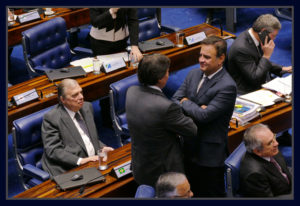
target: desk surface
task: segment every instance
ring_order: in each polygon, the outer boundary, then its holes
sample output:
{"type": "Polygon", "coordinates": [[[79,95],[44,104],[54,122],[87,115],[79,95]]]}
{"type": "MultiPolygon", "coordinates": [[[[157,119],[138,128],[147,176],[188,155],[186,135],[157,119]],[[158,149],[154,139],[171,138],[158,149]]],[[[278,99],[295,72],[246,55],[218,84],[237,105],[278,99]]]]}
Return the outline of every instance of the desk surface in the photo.
{"type": "MultiPolygon", "coordinates": [[[[58,103],[57,96],[57,89],[56,85],[61,81],[54,82],[50,82],[45,75],[40,76],[8,88],[8,99],[10,102],[13,96],[35,88],[40,96],[39,99],[26,104],[27,105],[14,106],[8,109],[8,131],[11,131],[12,127],[12,121],[42,109],[58,103]],[[42,91],[42,95],[40,95],[42,91]]],[[[136,73],[136,68],[127,67],[127,68],[106,74],[94,75],[93,73],[89,73],[86,77],[76,78],[80,85],[83,89],[85,100],[89,101],[93,101],[109,94],[109,84],[136,73]]],[[[170,71],[178,70],[194,64],[198,63],[199,50],[200,46],[199,44],[188,46],[186,45],[181,48],[176,47],[157,51],[155,51],[166,55],[171,59],[170,71]]],[[[220,35],[220,29],[207,24],[201,24],[182,30],[187,36],[200,32],[205,32],[207,36],[214,35],[220,35]]],[[[160,36],[159,38],[168,38],[175,43],[175,33],[160,36]]],[[[236,37],[234,35],[224,31],[224,38],[236,37]]]]}
{"type": "MultiPolygon", "coordinates": [[[[119,165],[131,159],[131,145],[130,143],[110,153],[109,158],[109,162],[113,162],[108,169],[103,172],[104,176],[107,174],[105,183],[101,183],[86,187],[85,191],[81,196],[79,193],[79,188],[62,192],[56,188],[56,183],[50,180],[45,182],[22,193],[18,194],[15,198],[80,198],[84,197],[87,198],[110,197],[120,197],[119,189],[123,187],[126,194],[122,194],[123,197],[134,197],[134,194],[136,187],[128,187],[134,183],[135,183],[131,173],[121,179],[117,179],[109,174],[110,170],[114,167],[119,165]]],[[[253,120],[250,124],[236,128],[232,123],[228,135],[228,142],[230,153],[241,143],[243,134],[246,129],[251,126],[258,123],[263,123],[268,124],[273,132],[278,132],[291,127],[292,113],[292,104],[282,102],[268,108],[263,112],[261,113],[261,117],[253,120]]],[[[80,166],[72,171],[88,167],[97,167],[98,163],[90,162],[90,163],[80,166]]]]}
{"type": "MultiPolygon", "coordinates": [[[[41,16],[40,14],[41,19],[26,23],[22,24],[18,23],[16,23],[8,29],[8,46],[13,46],[17,44],[21,43],[22,37],[21,33],[26,30],[32,27],[42,23],[56,17],[61,17],[65,19],[68,30],[69,29],[74,27],[78,27],[82,25],[89,24],[90,22],[89,8],[78,8],[74,9],[68,8],[54,8],[52,9],[55,13],[52,15],[47,16],[43,14],[41,16]]],[[[17,14],[21,14],[23,10],[20,10],[15,13],[17,14]]]]}

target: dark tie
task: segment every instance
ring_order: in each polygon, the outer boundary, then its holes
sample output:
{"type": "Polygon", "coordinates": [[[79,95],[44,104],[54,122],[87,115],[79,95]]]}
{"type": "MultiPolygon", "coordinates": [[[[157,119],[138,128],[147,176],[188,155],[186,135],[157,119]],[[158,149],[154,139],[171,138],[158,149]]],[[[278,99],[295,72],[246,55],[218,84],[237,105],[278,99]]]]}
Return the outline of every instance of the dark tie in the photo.
{"type": "Polygon", "coordinates": [[[263,56],[263,51],[261,45],[259,43],[258,47],[258,50],[260,55],[263,56]]]}
{"type": "Polygon", "coordinates": [[[204,80],[201,86],[198,90],[199,93],[201,90],[205,90],[209,81],[209,79],[206,75],[205,78],[203,75],[204,80]]]}
{"type": "Polygon", "coordinates": [[[272,157],[270,158],[270,162],[272,162],[281,174],[287,181],[289,185],[289,180],[287,176],[282,170],[282,169],[275,159],[272,157]]]}
{"type": "Polygon", "coordinates": [[[77,121],[82,130],[83,130],[88,137],[89,137],[89,133],[85,122],[81,117],[81,115],[77,112],[76,111],[75,118],[77,121]]]}

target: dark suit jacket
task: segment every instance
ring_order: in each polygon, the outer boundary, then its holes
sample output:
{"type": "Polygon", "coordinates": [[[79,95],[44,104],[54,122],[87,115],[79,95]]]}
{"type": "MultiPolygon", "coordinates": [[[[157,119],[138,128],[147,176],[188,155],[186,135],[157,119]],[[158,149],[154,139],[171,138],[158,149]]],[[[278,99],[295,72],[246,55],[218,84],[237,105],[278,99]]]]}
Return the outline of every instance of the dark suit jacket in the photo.
{"type": "Polygon", "coordinates": [[[133,86],[128,89],[126,99],[126,115],[129,129],[132,140],[132,163],[133,175],[138,184],[146,184],[154,186],[159,176],[164,173],[172,171],[177,172],[184,172],[183,161],[183,155],[181,149],[180,141],[177,134],[188,137],[196,135],[197,131],[197,128],[191,118],[185,116],[179,106],[166,98],[164,94],[158,90],[142,86],[133,86]]]}
{"type": "Polygon", "coordinates": [[[287,194],[291,192],[291,183],[292,178],[284,159],[280,152],[273,158],[278,162],[281,167],[284,173],[286,173],[289,179],[290,183],[289,185],[286,180],[280,173],[274,164],[256,155],[247,152],[241,162],[240,169],[240,187],[239,189],[241,194],[246,197],[270,197],[282,195],[287,194]]]}
{"type": "Polygon", "coordinates": [[[179,104],[179,102],[183,97],[187,97],[189,100],[183,102],[182,107],[185,113],[189,116],[196,122],[198,129],[198,133],[196,138],[185,140],[185,153],[189,162],[202,166],[211,167],[220,167],[224,165],[224,161],[227,156],[227,137],[229,122],[231,118],[236,98],[236,87],[235,83],[224,68],[210,79],[205,91],[200,89],[197,94],[197,87],[204,73],[199,69],[197,69],[190,71],[180,88],[176,92],[172,98],[179,104]],[[207,105],[207,109],[202,109],[200,105],[207,105]]]}
{"type": "MultiPolygon", "coordinates": [[[[42,125],[42,138],[44,147],[44,151],[42,159],[42,165],[44,170],[48,172],[51,176],[55,176],[59,174],[63,173],[77,166],[77,162],[80,157],[83,158],[88,157],[88,155],[84,143],[80,134],[73,121],[65,109],[62,104],[59,104],[46,114],[45,114],[42,125]]],[[[91,103],[85,102],[83,106],[80,110],[80,112],[84,119],[88,128],[91,140],[92,143],[96,152],[99,148],[105,146],[99,141],[96,127],[94,121],[93,113],[93,109],[91,103]]]]}
{"type": "Polygon", "coordinates": [[[228,66],[227,68],[230,74],[236,82],[238,89],[238,94],[243,94],[251,92],[260,89],[262,84],[263,84],[267,81],[271,80],[270,72],[281,76],[282,66],[273,63],[267,59],[262,57],[248,31],[246,30],[238,36],[238,37],[234,42],[231,47],[228,54],[228,66]]]}

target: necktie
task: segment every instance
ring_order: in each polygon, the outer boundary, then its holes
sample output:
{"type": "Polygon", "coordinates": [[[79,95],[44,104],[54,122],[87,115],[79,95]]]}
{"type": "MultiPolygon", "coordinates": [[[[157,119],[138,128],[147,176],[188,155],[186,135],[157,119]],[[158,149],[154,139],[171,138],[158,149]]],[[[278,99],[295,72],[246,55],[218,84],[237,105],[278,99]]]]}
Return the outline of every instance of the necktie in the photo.
{"type": "Polygon", "coordinates": [[[202,84],[199,83],[199,85],[197,89],[197,94],[202,88],[202,90],[206,88],[208,81],[209,83],[209,79],[206,75],[205,78],[203,75],[204,80],[202,84]]]}
{"type": "Polygon", "coordinates": [[[77,121],[82,130],[84,131],[87,136],[89,136],[89,133],[86,125],[84,120],[83,120],[78,112],[76,112],[75,117],[75,118],[77,121]]]}
{"type": "Polygon", "coordinates": [[[281,174],[287,181],[289,185],[289,180],[287,176],[282,170],[282,169],[275,159],[272,157],[270,158],[270,162],[272,162],[281,174]]]}
{"type": "Polygon", "coordinates": [[[259,43],[258,47],[258,50],[260,55],[263,56],[263,51],[261,45],[259,43]]]}

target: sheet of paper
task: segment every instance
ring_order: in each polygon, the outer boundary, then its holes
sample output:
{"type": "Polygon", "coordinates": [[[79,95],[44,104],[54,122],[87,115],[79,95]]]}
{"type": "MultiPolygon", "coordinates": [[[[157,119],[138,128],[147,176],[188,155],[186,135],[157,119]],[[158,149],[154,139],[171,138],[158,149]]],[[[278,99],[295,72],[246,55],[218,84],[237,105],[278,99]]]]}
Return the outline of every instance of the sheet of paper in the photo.
{"type": "Polygon", "coordinates": [[[288,75],[288,76],[281,78],[278,77],[272,80],[267,83],[262,85],[262,87],[268,89],[276,91],[282,93],[280,94],[288,95],[292,93],[292,75],[288,75]]]}
{"type": "Polygon", "coordinates": [[[117,59],[121,58],[124,59],[125,62],[128,62],[129,60],[129,56],[127,52],[120,52],[122,53],[118,53],[106,55],[100,55],[96,57],[103,62],[111,62],[109,61],[117,59]]]}
{"type": "Polygon", "coordinates": [[[264,90],[262,89],[243,95],[239,96],[239,98],[254,102],[259,104],[265,107],[273,105],[278,99],[282,99],[279,96],[268,90],[264,90]]]}
{"type": "Polygon", "coordinates": [[[81,59],[71,62],[70,64],[74,66],[82,66],[82,68],[86,71],[84,72],[88,73],[93,71],[93,59],[92,57],[88,57],[86,58],[81,59]]]}

